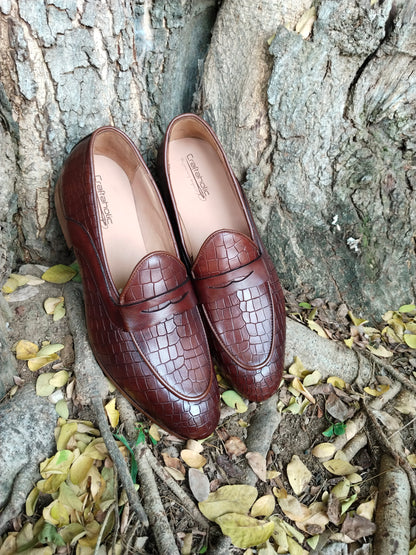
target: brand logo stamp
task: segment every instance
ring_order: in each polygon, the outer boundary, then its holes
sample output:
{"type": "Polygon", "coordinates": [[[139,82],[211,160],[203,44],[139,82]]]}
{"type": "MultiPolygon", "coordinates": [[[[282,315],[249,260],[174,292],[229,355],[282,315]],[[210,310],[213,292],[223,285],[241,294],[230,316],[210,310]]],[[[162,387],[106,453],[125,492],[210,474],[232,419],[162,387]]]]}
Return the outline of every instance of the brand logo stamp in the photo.
{"type": "Polygon", "coordinates": [[[98,206],[100,214],[100,220],[102,223],[104,229],[106,229],[113,223],[111,211],[110,210],[108,201],[106,197],[106,193],[103,187],[102,182],[102,176],[96,174],[95,179],[97,196],[99,201],[99,206],[98,206]]]}
{"type": "Polygon", "coordinates": [[[203,177],[200,172],[200,168],[195,161],[193,154],[189,153],[186,157],[186,163],[190,171],[195,189],[200,199],[205,201],[209,193],[208,187],[204,181],[203,177]]]}

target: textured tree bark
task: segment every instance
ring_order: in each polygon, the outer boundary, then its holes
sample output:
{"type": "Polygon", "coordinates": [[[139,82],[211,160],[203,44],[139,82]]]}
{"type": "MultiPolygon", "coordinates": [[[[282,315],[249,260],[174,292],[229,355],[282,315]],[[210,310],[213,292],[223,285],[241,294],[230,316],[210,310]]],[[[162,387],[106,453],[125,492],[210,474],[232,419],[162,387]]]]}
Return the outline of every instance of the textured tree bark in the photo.
{"type": "Polygon", "coordinates": [[[261,2],[261,12],[248,0],[225,2],[218,15],[205,67],[199,100],[204,115],[218,131],[239,177],[246,175],[245,187],[260,229],[275,260],[284,284],[289,289],[309,290],[310,297],[321,296],[376,316],[388,308],[395,308],[415,298],[415,140],[416,90],[415,86],[416,18],[413,2],[347,0],[341,3],[335,0],[316,1],[317,18],[308,40],[293,31],[293,22],[300,16],[292,8],[297,2],[261,2]],[[264,40],[274,33],[276,33],[267,56],[264,40]],[[294,17],[289,22],[286,13],[294,17]]]}

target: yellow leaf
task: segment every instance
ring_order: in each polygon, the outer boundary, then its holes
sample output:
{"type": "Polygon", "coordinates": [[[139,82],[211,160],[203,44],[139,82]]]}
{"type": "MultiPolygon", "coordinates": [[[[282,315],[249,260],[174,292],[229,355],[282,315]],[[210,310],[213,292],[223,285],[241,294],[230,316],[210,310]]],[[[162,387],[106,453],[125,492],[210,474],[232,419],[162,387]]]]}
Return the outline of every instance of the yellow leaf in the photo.
{"type": "Polygon", "coordinates": [[[116,403],[116,399],[114,397],[112,400],[108,402],[105,406],[105,410],[107,414],[110,424],[113,428],[117,427],[117,426],[119,422],[119,415],[120,417],[119,411],[115,408],[116,403]]]}
{"type": "Polygon", "coordinates": [[[242,398],[238,393],[233,390],[228,390],[223,392],[221,396],[224,402],[230,407],[235,408],[237,413],[243,413],[247,411],[247,407],[242,398]]]}
{"type": "Polygon", "coordinates": [[[382,395],[387,392],[390,388],[391,387],[387,384],[378,384],[375,389],[373,389],[369,387],[365,387],[364,390],[366,393],[372,396],[377,397],[382,395]]]}
{"type": "Polygon", "coordinates": [[[81,454],[73,463],[71,467],[69,475],[71,480],[73,484],[78,485],[82,483],[87,476],[90,469],[94,462],[92,458],[83,454],[81,454]]]}
{"type": "Polygon", "coordinates": [[[43,493],[54,493],[58,490],[61,483],[66,480],[70,466],[74,458],[74,453],[68,450],[62,450],[57,452],[54,456],[40,463],[40,473],[44,480],[39,481],[37,484],[38,489],[43,493]]]}
{"type": "Polygon", "coordinates": [[[323,463],[324,467],[330,472],[335,475],[339,476],[343,476],[354,473],[356,471],[356,467],[352,465],[347,461],[340,459],[333,459],[323,463]]]}
{"type": "Polygon", "coordinates": [[[331,493],[335,496],[340,500],[343,500],[347,498],[349,493],[351,484],[348,479],[344,478],[339,482],[332,488],[331,493]]]}
{"type": "Polygon", "coordinates": [[[402,313],[406,313],[415,311],[416,310],[416,306],[413,304],[408,304],[406,305],[402,305],[398,310],[398,312],[402,313]]]}
{"type": "Polygon", "coordinates": [[[296,356],[291,366],[289,367],[288,372],[293,375],[297,377],[303,379],[308,373],[309,375],[309,371],[305,369],[305,368],[299,357],[296,356]]]}
{"type": "Polygon", "coordinates": [[[319,542],[320,536],[321,535],[314,535],[306,540],[306,542],[312,550],[315,550],[319,542]]]}
{"type": "Polygon", "coordinates": [[[415,349],[416,349],[416,335],[410,334],[405,333],[403,336],[405,342],[410,348],[415,349]]]}
{"type": "Polygon", "coordinates": [[[59,496],[58,498],[62,505],[69,509],[73,509],[79,512],[83,512],[83,503],[72,488],[64,482],[60,485],[59,492],[59,496]]]}
{"type": "Polygon", "coordinates": [[[50,297],[44,300],[44,308],[45,312],[49,315],[52,315],[57,305],[65,299],[61,296],[62,297],[50,297]]]}
{"type": "Polygon", "coordinates": [[[157,442],[160,441],[161,438],[158,426],[154,423],[150,426],[149,431],[149,433],[148,431],[150,437],[154,439],[153,440],[157,442]]]}
{"type": "Polygon", "coordinates": [[[199,502],[198,506],[203,515],[209,520],[214,521],[220,516],[226,513],[230,513],[241,512],[241,514],[247,514],[257,497],[258,493],[256,487],[245,485],[227,485],[220,488],[214,492],[209,494],[208,498],[205,501],[199,502]]]}
{"type": "Polygon", "coordinates": [[[329,458],[327,457],[332,457],[336,450],[336,446],[332,443],[327,442],[323,442],[323,443],[316,445],[311,451],[314,456],[320,459],[329,458]]]}
{"type": "Polygon", "coordinates": [[[305,538],[303,534],[299,530],[288,523],[279,517],[273,515],[268,519],[275,523],[275,531],[279,528],[283,529],[285,533],[291,537],[294,537],[299,543],[303,543],[305,538]]]}
{"type": "Polygon", "coordinates": [[[308,555],[308,551],[304,550],[294,539],[289,536],[288,536],[287,540],[288,544],[289,554],[292,555],[308,555]]]}
{"type": "Polygon", "coordinates": [[[28,360],[36,356],[39,350],[38,346],[30,341],[25,340],[21,340],[15,345],[16,355],[17,360],[28,360]]]}
{"type": "Polygon", "coordinates": [[[28,368],[33,372],[35,372],[41,368],[45,366],[58,359],[60,357],[55,353],[52,354],[47,356],[38,357],[34,357],[29,360],[28,361],[28,368]]]}
{"type": "Polygon", "coordinates": [[[55,374],[53,376],[49,381],[49,384],[55,386],[53,387],[59,388],[63,386],[67,383],[69,377],[69,373],[65,370],[60,370],[62,371],[59,371],[55,374]]]}
{"type": "Polygon", "coordinates": [[[102,437],[96,438],[88,444],[83,453],[85,455],[95,460],[104,460],[108,457],[108,452],[107,447],[102,437]]]}
{"type": "Polygon", "coordinates": [[[296,495],[300,495],[309,483],[313,475],[297,455],[293,455],[291,461],[287,466],[286,470],[289,482],[293,490],[296,495]]]}
{"type": "Polygon", "coordinates": [[[292,387],[297,391],[306,397],[311,403],[315,404],[315,399],[303,385],[297,377],[295,377],[292,382],[292,387]]]}
{"type": "Polygon", "coordinates": [[[217,517],[216,522],[220,527],[224,535],[229,536],[233,544],[237,547],[244,549],[252,546],[256,546],[262,544],[271,536],[274,529],[274,523],[262,521],[239,513],[228,513],[217,517]]]}
{"type": "Polygon", "coordinates": [[[316,8],[312,7],[305,11],[300,18],[296,25],[295,29],[296,33],[300,34],[304,39],[308,38],[311,33],[313,25],[317,18],[316,13],[316,8]]]}
{"type": "Polygon", "coordinates": [[[267,517],[271,515],[274,511],[275,507],[275,498],[272,494],[268,494],[263,496],[256,500],[252,507],[251,512],[251,516],[254,517],[262,516],[267,517]]]}
{"type": "Polygon", "coordinates": [[[328,336],[326,332],[319,324],[314,321],[309,319],[307,322],[310,329],[316,332],[319,336],[324,338],[328,338],[328,336]]]}
{"type": "Polygon", "coordinates": [[[305,520],[311,516],[311,512],[307,506],[299,502],[297,498],[288,494],[284,489],[273,488],[273,492],[278,499],[278,502],[281,509],[288,518],[296,522],[305,520]]]}
{"type": "Polygon", "coordinates": [[[196,452],[189,449],[183,449],[180,454],[183,460],[189,467],[198,469],[203,467],[206,464],[207,460],[204,456],[196,452]]]}
{"type": "Polygon", "coordinates": [[[343,379],[336,376],[331,376],[327,378],[327,383],[329,383],[335,387],[342,390],[345,389],[346,385],[345,381],[343,379]]]}
{"type": "Polygon", "coordinates": [[[358,515],[363,517],[366,518],[371,521],[372,520],[375,508],[375,501],[376,500],[372,499],[370,501],[363,503],[362,503],[358,506],[356,511],[358,515]]]}
{"type": "Polygon", "coordinates": [[[365,323],[369,321],[368,320],[355,317],[351,311],[350,312],[349,310],[348,315],[355,326],[360,326],[360,325],[365,323]]]}
{"type": "Polygon", "coordinates": [[[324,532],[325,528],[329,521],[327,513],[327,507],[325,503],[321,502],[313,502],[309,507],[311,512],[311,516],[307,519],[301,522],[297,522],[297,526],[303,531],[310,534],[320,534],[324,532]]]}
{"type": "Polygon", "coordinates": [[[16,290],[19,285],[17,280],[10,276],[7,280],[2,287],[2,292],[6,294],[12,293],[12,292],[16,290]]]}
{"type": "Polygon", "coordinates": [[[349,474],[346,476],[348,480],[349,480],[351,484],[355,484],[359,483],[363,481],[362,477],[357,473],[353,472],[355,473],[349,474]]]}
{"type": "Polygon", "coordinates": [[[29,494],[26,500],[25,509],[26,507],[26,515],[29,517],[33,516],[35,512],[36,505],[39,497],[39,491],[37,487],[34,487],[29,494]]]}
{"type": "Polygon", "coordinates": [[[57,447],[58,451],[64,450],[67,446],[69,439],[74,435],[77,430],[77,422],[72,422],[68,423],[62,424],[57,441],[57,447]]]}
{"type": "Polygon", "coordinates": [[[373,354],[381,358],[388,358],[392,356],[393,356],[393,352],[392,352],[387,349],[382,345],[380,345],[376,348],[370,345],[366,345],[366,348],[373,354]]]}
{"type": "Polygon", "coordinates": [[[303,380],[303,384],[305,388],[309,386],[315,385],[319,383],[320,382],[322,378],[322,374],[317,370],[316,370],[312,372],[313,373],[307,375],[303,380]]]}
{"type": "Polygon", "coordinates": [[[416,454],[411,454],[407,456],[407,460],[412,468],[416,468],[416,454]]]}
{"type": "Polygon", "coordinates": [[[43,509],[43,517],[45,521],[55,526],[60,527],[69,524],[69,515],[66,509],[58,499],[53,501],[53,502],[43,509]]]}
{"type": "Polygon", "coordinates": [[[66,544],[71,544],[75,537],[81,537],[86,534],[85,528],[79,522],[74,522],[62,528],[59,532],[66,544]]]}
{"type": "Polygon", "coordinates": [[[74,269],[62,264],[58,264],[49,268],[42,276],[42,279],[48,282],[53,283],[60,284],[65,283],[71,280],[77,273],[74,269]]]}
{"type": "Polygon", "coordinates": [[[351,337],[347,339],[344,339],[344,343],[345,343],[347,347],[351,349],[353,345],[354,341],[353,337],[351,337]]]}

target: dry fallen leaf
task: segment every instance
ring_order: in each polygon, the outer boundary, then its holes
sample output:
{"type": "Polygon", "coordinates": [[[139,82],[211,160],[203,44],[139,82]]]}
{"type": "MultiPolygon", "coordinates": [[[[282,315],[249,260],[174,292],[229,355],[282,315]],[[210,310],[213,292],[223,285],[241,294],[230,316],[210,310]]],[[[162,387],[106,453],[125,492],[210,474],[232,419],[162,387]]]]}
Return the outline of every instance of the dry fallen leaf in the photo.
{"type": "Polygon", "coordinates": [[[288,479],[291,486],[293,490],[296,495],[300,495],[309,483],[313,475],[297,455],[293,455],[291,460],[286,469],[288,479]]]}
{"type": "Polygon", "coordinates": [[[175,468],[167,467],[166,465],[165,470],[177,481],[181,481],[185,480],[185,475],[181,472],[175,468]]]}
{"type": "Polygon", "coordinates": [[[199,509],[206,518],[213,521],[222,515],[228,513],[234,513],[238,512],[242,514],[247,514],[257,497],[258,493],[256,487],[245,485],[229,485],[221,487],[214,492],[209,494],[208,499],[198,504],[199,509]]]}
{"type": "Polygon", "coordinates": [[[306,397],[311,403],[315,404],[315,402],[316,402],[314,398],[310,393],[303,385],[297,377],[295,377],[292,382],[291,386],[297,391],[306,397]]]}
{"type": "Polygon", "coordinates": [[[373,517],[375,508],[375,501],[376,500],[372,499],[370,501],[362,503],[357,507],[356,513],[360,516],[364,517],[369,520],[371,521],[373,517]]]}
{"type": "Polygon", "coordinates": [[[30,341],[25,340],[21,340],[15,345],[16,357],[19,360],[28,360],[36,356],[39,350],[38,346],[30,341]]]}
{"type": "Polygon", "coordinates": [[[368,387],[364,387],[364,391],[369,395],[377,397],[382,395],[387,392],[390,388],[391,387],[387,384],[378,384],[375,389],[368,387]]]}
{"type": "Polygon", "coordinates": [[[288,518],[296,522],[303,521],[311,516],[311,512],[309,508],[305,505],[299,502],[299,500],[293,496],[289,495],[284,489],[273,488],[273,492],[277,498],[279,505],[281,509],[288,518]]]}
{"type": "Polygon", "coordinates": [[[251,517],[257,517],[259,516],[268,517],[274,512],[275,506],[275,498],[272,494],[268,494],[263,496],[256,500],[252,507],[251,512],[251,517]]]}
{"type": "Polygon", "coordinates": [[[180,454],[180,455],[183,460],[189,467],[198,469],[203,467],[206,464],[207,460],[204,456],[196,452],[189,449],[183,449],[180,454]]]}
{"type": "Polygon", "coordinates": [[[301,379],[305,378],[309,373],[309,372],[304,366],[300,359],[296,356],[291,366],[289,367],[288,372],[293,375],[301,379]]]}
{"type": "Polygon", "coordinates": [[[376,530],[376,525],[368,519],[357,514],[352,517],[348,514],[343,524],[341,529],[341,533],[346,535],[353,540],[357,540],[362,538],[366,536],[370,536],[374,534],[376,530]]]}
{"type": "Polygon", "coordinates": [[[188,439],[186,444],[186,448],[189,449],[198,453],[202,453],[204,447],[201,442],[193,439],[188,439]]]}
{"type": "Polygon", "coordinates": [[[239,438],[235,436],[230,436],[225,442],[224,446],[229,456],[238,456],[243,454],[247,452],[247,448],[244,442],[239,438]]]}
{"type": "Polygon", "coordinates": [[[116,399],[114,398],[108,402],[105,406],[105,410],[110,423],[111,427],[116,428],[119,422],[120,413],[119,412],[116,408],[116,399]]]}
{"type": "Polygon", "coordinates": [[[215,521],[220,527],[224,535],[229,536],[233,544],[237,547],[245,549],[246,548],[259,545],[265,542],[272,534],[274,530],[274,526],[273,522],[268,522],[256,519],[243,514],[235,513],[229,513],[219,516],[215,521]]]}
{"type": "Polygon", "coordinates": [[[249,465],[253,471],[258,477],[260,480],[265,481],[267,480],[266,464],[266,460],[264,456],[257,452],[247,452],[245,455],[249,465]]]}
{"type": "Polygon", "coordinates": [[[333,459],[323,463],[324,467],[330,472],[335,475],[339,476],[343,476],[354,473],[357,468],[347,461],[340,459],[333,459]]]}
{"type": "Polygon", "coordinates": [[[332,443],[327,442],[323,442],[323,443],[316,445],[311,451],[314,456],[320,459],[323,459],[332,457],[336,450],[336,446],[332,443]]]}
{"type": "Polygon", "coordinates": [[[188,472],[189,487],[196,500],[200,502],[204,501],[208,498],[209,494],[210,486],[207,476],[198,470],[194,468],[190,468],[188,472]]]}

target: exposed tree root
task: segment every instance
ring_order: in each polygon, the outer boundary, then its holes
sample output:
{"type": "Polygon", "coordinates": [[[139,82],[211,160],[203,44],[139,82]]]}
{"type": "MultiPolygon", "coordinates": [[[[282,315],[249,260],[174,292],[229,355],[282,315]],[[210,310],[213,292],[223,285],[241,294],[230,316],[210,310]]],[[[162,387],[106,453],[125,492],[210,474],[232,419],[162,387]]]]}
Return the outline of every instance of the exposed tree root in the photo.
{"type": "Polygon", "coordinates": [[[395,368],[390,364],[378,358],[371,354],[365,355],[375,364],[382,368],[390,374],[394,379],[398,381],[408,389],[414,393],[416,393],[416,385],[409,380],[404,374],[395,368]]]}
{"type": "Polygon", "coordinates": [[[377,528],[374,538],[373,549],[373,553],[387,555],[408,555],[409,551],[410,527],[409,523],[410,501],[410,493],[409,482],[405,472],[397,465],[394,459],[389,454],[384,454],[381,460],[380,471],[381,475],[379,483],[377,506],[375,521],[377,528]]]}
{"type": "MultiPolygon", "coordinates": [[[[138,476],[143,503],[152,528],[159,553],[165,553],[175,555],[180,555],[160,497],[157,484],[148,460],[147,454],[148,448],[145,443],[140,443],[134,447],[134,452],[138,467],[138,476]]],[[[120,414],[125,425],[126,435],[130,442],[135,440],[136,431],[135,428],[135,417],[134,412],[130,404],[123,398],[119,395],[118,402],[120,414]]]]}
{"type": "Polygon", "coordinates": [[[104,375],[94,357],[88,342],[84,316],[84,311],[81,290],[76,284],[70,282],[65,286],[64,291],[68,315],[68,323],[74,342],[75,357],[74,370],[77,382],[77,390],[85,403],[91,405],[96,421],[108,450],[109,454],[117,468],[118,474],[121,482],[126,491],[131,507],[144,525],[148,526],[148,518],[141,504],[130,475],[126,462],[117,445],[109,427],[103,405],[103,399],[107,392],[104,375]]]}

